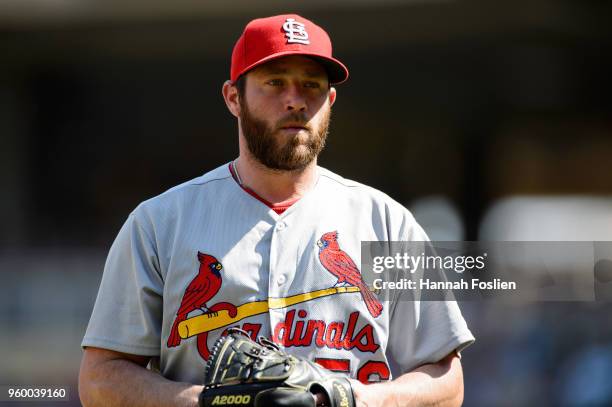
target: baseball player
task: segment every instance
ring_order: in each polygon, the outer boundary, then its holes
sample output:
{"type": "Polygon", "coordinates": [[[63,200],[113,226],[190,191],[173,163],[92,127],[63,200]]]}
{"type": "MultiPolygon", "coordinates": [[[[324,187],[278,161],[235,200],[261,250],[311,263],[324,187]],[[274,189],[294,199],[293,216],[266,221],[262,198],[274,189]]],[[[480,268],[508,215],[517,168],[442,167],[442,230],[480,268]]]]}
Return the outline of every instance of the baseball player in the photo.
{"type": "MultiPolygon", "coordinates": [[[[335,86],[347,80],[349,70],[333,56],[331,42],[323,28],[296,14],[251,20],[233,48],[230,79],[223,84],[222,93],[227,107],[238,123],[239,156],[234,160],[140,204],[129,216],[110,249],[94,310],[82,344],[84,352],[79,381],[80,396],[84,406],[197,406],[208,358],[217,351],[216,341],[234,327],[254,339],[264,337],[279,345],[283,352],[349,378],[350,391],[338,390],[341,402],[334,404],[332,396],[313,392],[313,405],[406,406],[432,405],[453,406],[462,404],[463,383],[459,352],[474,340],[455,302],[384,301],[369,289],[360,274],[361,241],[427,241],[427,236],[407,210],[382,192],[346,179],[317,165],[317,157],[325,145],[331,109],[337,98],[335,86]]],[[[245,395],[215,398],[213,405],[298,405],[286,400],[274,401],[245,395]]]]}

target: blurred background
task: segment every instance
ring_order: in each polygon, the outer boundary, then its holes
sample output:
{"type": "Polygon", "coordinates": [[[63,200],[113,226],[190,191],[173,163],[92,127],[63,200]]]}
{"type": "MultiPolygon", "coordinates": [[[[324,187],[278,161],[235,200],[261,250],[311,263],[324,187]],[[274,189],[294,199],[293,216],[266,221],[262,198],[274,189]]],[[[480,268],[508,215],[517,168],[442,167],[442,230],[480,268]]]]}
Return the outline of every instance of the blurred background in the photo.
{"type": "MultiPolygon", "coordinates": [[[[328,145],[319,162],[342,175],[382,190],[411,209],[433,240],[612,240],[612,52],[612,3],[598,0],[458,1],[341,0],[292,3],[281,1],[165,1],[1,0],[0,5],[0,287],[0,384],[55,384],[72,386],[72,402],[57,405],[79,405],[76,389],[81,340],[93,305],[107,251],[123,221],[139,202],[237,157],[237,126],[221,99],[220,86],[229,76],[230,52],[244,25],[252,18],[295,11],[325,27],[333,39],[335,55],[350,67],[350,81],[339,86],[328,145]]],[[[596,297],[597,301],[514,305],[468,302],[462,308],[478,342],[464,352],[465,406],[612,406],[612,304],[596,297]]],[[[606,268],[595,279],[601,290],[610,289],[612,278],[606,268]]]]}

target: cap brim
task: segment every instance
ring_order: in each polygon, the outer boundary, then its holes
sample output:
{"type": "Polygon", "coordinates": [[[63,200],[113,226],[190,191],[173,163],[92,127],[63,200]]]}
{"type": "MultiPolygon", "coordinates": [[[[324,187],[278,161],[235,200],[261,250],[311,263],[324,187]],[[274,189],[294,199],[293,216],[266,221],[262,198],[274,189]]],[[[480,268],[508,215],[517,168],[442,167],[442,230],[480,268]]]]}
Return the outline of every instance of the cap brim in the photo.
{"type": "Polygon", "coordinates": [[[304,51],[291,50],[293,51],[285,51],[270,55],[252,64],[244,69],[238,76],[239,77],[251,70],[267,62],[281,57],[293,55],[301,55],[313,58],[315,59],[324,66],[328,74],[329,81],[331,85],[336,85],[345,82],[349,76],[348,68],[337,59],[325,56],[319,54],[303,52],[304,51]]]}

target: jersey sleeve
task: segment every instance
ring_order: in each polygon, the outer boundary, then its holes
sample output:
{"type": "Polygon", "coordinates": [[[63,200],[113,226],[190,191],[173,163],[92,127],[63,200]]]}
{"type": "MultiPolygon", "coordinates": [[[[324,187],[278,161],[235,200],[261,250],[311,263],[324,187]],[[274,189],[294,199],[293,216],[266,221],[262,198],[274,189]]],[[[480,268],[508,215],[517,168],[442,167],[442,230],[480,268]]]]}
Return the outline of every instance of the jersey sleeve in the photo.
{"type": "Polygon", "coordinates": [[[389,359],[394,363],[391,367],[395,377],[424,364],[437,362],[455,350],[459,352],[474,342],[474,338],[467,325],[455,301],[400,301],[396,305],[392,316],[388,349],[389,359]]]}
{"type": "MultiPolygon", "coordinates": [[[[389,327],[390,335],[387,350],[394,378],[424,364],[437,362],[455,350],[460,351],[474,342],[474,337],[471,333],[456,301],[415,300],[413,293],[402,293],[394,299],[390,317],[389,327]]],[[[402,240],[414,242],[429,242],[428,236],[409,213],[402,225],[408,228],[402,231],[402,240]]]]}
{"type": "Polygon", "coordinates": [[[97,347],[131,354],[147,356],[159,356],[160,349],[163,299],[163,280],[160,270],[156,248],[145,217],[137,208],[129,217],[121,229],[109,251],[95,305],[82,343],[83,347],[97,347]]]}

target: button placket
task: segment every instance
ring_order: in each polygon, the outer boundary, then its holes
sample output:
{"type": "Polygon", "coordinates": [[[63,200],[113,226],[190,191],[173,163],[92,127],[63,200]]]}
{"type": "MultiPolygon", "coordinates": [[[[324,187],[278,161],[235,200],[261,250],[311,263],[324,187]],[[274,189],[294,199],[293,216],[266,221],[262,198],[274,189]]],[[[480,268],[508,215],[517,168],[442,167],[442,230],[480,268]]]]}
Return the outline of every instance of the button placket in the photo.
{"type": "MultiPolygon", "coordinates": [[[[284,287],[288,280],[285,270],[281,262],[283,243],[282,233],[288,226],[284,221],[279,220],[274,226],[270,251],[269,286],[269,296],[278,298],[286,296],[286,287],[284,287]]],[[[285,317],[286,309],[269,309],[270,327],[272,334],[274,334],[274,330],[278,323],[282,322],[285,317]]]]}

